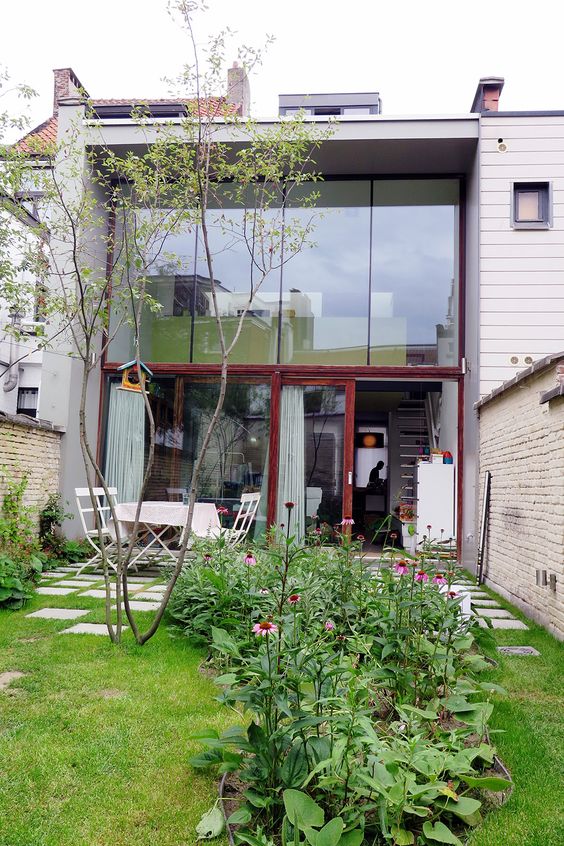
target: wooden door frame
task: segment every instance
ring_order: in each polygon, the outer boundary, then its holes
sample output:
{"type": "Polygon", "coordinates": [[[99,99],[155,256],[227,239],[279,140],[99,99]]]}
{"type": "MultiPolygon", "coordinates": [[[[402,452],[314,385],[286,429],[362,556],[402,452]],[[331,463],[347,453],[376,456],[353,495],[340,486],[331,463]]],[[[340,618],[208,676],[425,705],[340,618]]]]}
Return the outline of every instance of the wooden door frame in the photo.
{"type": "Polygon", "coordinates": [[[284,386],[323,386],[344,388],[345,396],[343,464],[342,517],[349,517],[352,513],[352,496],[354,471],[354,422],[356,382],[354,376],[330,378],[301,377],[297,374],[283,374],[279,370],[271,376],[271,416],[269,446],[269,467],[267,513],[267,527],[275,524],[276,518],[278,479],[281,393],[284,386]]]}

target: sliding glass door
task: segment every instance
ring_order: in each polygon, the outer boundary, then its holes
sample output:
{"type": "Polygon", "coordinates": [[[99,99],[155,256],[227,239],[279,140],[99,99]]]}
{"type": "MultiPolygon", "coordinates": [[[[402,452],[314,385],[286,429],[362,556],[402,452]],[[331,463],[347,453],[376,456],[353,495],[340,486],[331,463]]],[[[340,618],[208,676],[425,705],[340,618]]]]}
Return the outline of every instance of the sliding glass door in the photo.
{"type": "Polygon", "coordinates": [[[295,380],[282,383],[279,407],[279,447],[275,523],[286,523],[288,515],[285,503],[292,502],[292,532],[302,539],[307,532],[320,527],[326,536],[345,516],[350,516],[352,505],[352,479],[354,408],[354,381],[336,382],[325,381],[321,384],[299,384],[295,380]]]}

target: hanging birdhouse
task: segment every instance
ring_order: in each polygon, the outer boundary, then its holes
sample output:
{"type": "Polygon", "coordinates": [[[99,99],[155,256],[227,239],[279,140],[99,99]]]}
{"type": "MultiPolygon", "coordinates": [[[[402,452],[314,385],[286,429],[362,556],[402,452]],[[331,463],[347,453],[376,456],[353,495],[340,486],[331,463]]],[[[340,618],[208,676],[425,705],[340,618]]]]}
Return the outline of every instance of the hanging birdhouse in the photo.
{"type": "Polygon", "coordinates": [[[122,381],[121,388],[130,391],[141,392],[142,388],[151,378],[153,374],[147,366],[142,362],[140,362],[141,378],[140,380],[136,361],[132,361],[122,365],[118,369],[122,375],[122,381]]]}

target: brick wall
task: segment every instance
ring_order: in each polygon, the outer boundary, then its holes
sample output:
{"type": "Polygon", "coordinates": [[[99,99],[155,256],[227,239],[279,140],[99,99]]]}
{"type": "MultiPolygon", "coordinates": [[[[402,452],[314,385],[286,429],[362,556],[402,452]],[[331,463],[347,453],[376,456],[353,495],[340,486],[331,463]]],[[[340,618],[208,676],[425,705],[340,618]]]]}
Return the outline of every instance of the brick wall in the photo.
{"type": "Polygon", "coordinates": [[[510,385],[479,407],[480,427],[480,478],[482,491],[485,470],[489,470],[492,475],[489,521],[484,560],[486,582],[559,638],[564,640],[564,396],[558,395],[548,402],[540,403],[541,394],[557,386],[556,362],[510,385]],[[556,575],[556,591],[536,585],[535,572],[539,568],[556,575]]]}
{"type": "Polygon", "coordinates": [[[49,494],[59,491],[60,449],[61,432],[53,428],[50,424],[17,415],[0,414],[0,505],[6,488],[5,473],[16,479],[21,479],[24,472],[28,474],[28,483],[24,497],[24,503],[35,507],[39,510],[44,506],[49,494]]]}

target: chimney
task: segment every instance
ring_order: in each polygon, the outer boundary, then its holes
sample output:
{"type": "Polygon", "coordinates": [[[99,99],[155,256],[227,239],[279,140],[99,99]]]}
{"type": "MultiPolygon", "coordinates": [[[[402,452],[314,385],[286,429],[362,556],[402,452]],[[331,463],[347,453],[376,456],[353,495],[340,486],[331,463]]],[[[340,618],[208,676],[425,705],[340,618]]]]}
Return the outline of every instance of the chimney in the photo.
{"type": "Polygon", "coordinates": [[[244,67],[239,67],[238,62],[234,61],[233,66],[228,69],[226,98],[227,102],[236,106],[238,115],[242,117],[250,116],[250,84],[244,67]]]}
{"type": "Polygon", "coordinates": [[[500,77],[485,77],[480,79],[470,111],[472,113],[480,113],[488,111],[498,111],[499,104],[499,100],[504,84],[504,78],[500,77]]]}
{"type": "Polygon", "coordinates": [[[57,115],[58,111],[59,101],[64,98],[74,96],[89,96],[71,68],[53,69],[54,77],[54,92],[53,115],[57,115]]]}

